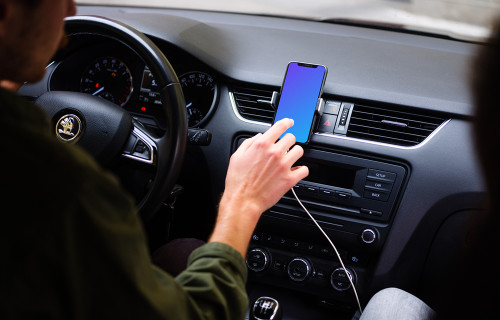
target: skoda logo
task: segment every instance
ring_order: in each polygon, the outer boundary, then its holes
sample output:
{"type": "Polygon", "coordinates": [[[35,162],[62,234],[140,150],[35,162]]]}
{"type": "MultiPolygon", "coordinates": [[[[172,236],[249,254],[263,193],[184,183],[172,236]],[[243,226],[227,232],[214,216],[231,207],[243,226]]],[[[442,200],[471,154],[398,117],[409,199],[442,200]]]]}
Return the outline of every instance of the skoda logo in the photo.
{"type": "Polygon", "coordinates": [[[56,124],[56,134],[57,138],[63,142],[68,143],[75,143],[81,138],[82,132],[83,126],[82,128],[82,123],[79,117],[73,114],[66,114],[59,119],[56,124]]]}

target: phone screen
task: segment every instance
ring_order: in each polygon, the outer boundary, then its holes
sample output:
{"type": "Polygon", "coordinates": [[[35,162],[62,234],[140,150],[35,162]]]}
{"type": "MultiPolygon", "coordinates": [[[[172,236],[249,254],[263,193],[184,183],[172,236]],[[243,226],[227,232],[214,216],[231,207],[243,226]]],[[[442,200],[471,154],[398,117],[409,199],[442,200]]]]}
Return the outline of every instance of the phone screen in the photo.
{"type": "Polygon", "coordinates": [[[321,94],[327,71],[325,66],[301,63],[297,62],[292,62],[288,65],[281,91],[281,94],[274,122],[276,122],[284,118],[290,118],[294,120],[294,126],[286,131],[292,133],[295,137],[297,142],[302,143],[308,142],[312,124],[314,119],[317,102],[321,94]]]}

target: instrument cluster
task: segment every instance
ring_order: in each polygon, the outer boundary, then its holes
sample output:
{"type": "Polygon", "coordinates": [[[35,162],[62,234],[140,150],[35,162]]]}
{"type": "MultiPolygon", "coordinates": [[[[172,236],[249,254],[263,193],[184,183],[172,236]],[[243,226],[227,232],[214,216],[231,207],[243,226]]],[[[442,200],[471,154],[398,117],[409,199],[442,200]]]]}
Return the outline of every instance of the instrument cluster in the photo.
{"type": "MultiPolygon", "coordinates": [[[[95,43],[81,45],[77,50],[73,50],[62,59],[51,66],[53,70],[49,86],[51,90],[76,91],[100,97],[110,101],[130,112],[134,117],[148,127],[157,130],[165,130],[165,116],[158,86],[154,77],[148,66],[136,55],[127,48],[118,44],[102,43],[96,40],[95,43]]],[[[215,108],[218,97],[218,81],[214,73],[194,58],[174,48],[161,48],[168,51],[167,57],[177,74],[183,91],[186,103],[186,114],[189,127],[201,127],[209,118],[215,108]]]]}

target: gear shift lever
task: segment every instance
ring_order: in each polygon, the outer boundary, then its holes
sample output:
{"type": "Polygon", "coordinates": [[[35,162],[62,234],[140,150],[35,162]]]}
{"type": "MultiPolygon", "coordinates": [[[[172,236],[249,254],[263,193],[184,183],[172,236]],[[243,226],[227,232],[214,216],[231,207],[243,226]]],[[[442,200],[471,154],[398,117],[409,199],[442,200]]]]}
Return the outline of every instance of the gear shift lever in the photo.
{"type": "Polygon", "coordinates": [[[281,307],[277,300],[269,297],[259,297],[255,302],[251,310],[251,320],[280,320],[282,315],[281,307]]]}

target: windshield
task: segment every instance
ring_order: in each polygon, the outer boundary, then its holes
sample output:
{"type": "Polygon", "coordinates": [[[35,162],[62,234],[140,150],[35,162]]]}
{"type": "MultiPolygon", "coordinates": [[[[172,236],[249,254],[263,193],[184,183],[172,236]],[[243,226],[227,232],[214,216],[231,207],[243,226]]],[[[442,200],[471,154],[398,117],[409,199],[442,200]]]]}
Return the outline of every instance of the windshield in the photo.
{"type": "Polygon", "coordinates": [[[291,17],[329,22],[356,23],[389,27],[437,34],[467,40],[482,40],[489,35],[492,22],[494,17],[500,14],[500,0],[310,0],[306,1],[302,0],[75,0],[79,4],[122,5],[126,6],[153,7],[184,9],[194,9],[227,12],[232,12],[291,17]]]}

